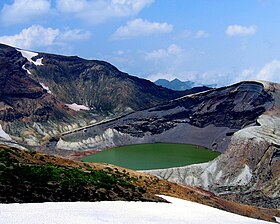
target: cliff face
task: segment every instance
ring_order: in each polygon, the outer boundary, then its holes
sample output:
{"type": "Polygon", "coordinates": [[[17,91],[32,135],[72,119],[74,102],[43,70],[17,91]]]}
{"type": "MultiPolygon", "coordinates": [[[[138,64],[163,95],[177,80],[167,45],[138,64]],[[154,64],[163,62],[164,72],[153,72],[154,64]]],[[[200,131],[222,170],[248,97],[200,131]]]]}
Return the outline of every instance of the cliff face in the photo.
{"type": "MultiPolygon", "coordinates": [[[[39,82],[33,79],[30,75],[30,71],[25,68],[26,64],[31,63],[19,50],[5,45],[0,45],[0,120],[4,130],[11,135],[13,139],[22,142],[33,144],[38,144],[37,138],[41,138],[45,137],[42,130],[36,123],[40,123],[43,124],[47,122],[67,122],[71,120],[70,117],[75,115],[75,111],[73,112],[62,102],[57,99],[54,95],[48,93],[39,82]],[[36,132],[36,128],[40,130],[36,132]]],[[[46,124],[47,127],[52,126],[46,124]]]]}
{"type": "Polygon", "coordinates": [[[279,84],[271,83],[264,83],[264,89],[273,99],[273,105],[260,116],[258,117],[257,122],[258,126],[256,125],[244,128],[236,132],[231,139],[225,153],[220,156],[215,160],[208,163],[178,168],[159,170],[154,170],[149,172],[173,181],[185,184],[190,184],[203,187],[217,193],[225,198],[232,199],[245,203],[257,205],[258,206],[280,208],[280,143],[280,134],[279,130],[280,122],[280,88],[279,84]]]}
{"type": "Polygon", "coordinates": [[[257,119],[262,113],[272,106],[273,99],[264,89],[262,84],[254,82],[243,82],[228,87],[202,92],[204,93],[190,95],[176,99],[166,104],[149,109],[137,112],[116,120],[87,129],[86,133],[82,131],[63,136],[58,145],[59,148],[66,148],[79,149],[94,148],[101,149],[109,146],[142,143],[164,142],[196,144],[208,147],[222,152],[226,149],[231,138],[234,132],[250,125],[256,125],[257,119]]]}

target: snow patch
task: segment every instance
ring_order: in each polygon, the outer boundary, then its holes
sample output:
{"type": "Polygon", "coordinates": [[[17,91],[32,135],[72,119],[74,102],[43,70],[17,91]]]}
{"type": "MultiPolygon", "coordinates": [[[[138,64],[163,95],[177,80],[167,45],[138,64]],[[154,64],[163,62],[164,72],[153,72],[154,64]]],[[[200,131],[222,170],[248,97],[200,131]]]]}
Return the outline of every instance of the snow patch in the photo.
{"type": "Polygon", "coordinates": [[[276,222],[280,223],[280,218],[279,217],[275,217],[276,221],[276,222]]]}
{"type": "Polygon", "coordinates": [[[35,64],[36,66],[40,66],[44,64],[42,62],[43,58],[38,58],[40,59],[36,59],[36,61],[32,63],[35,64]]]}
{"type": "Polygon", "coordinates": [[[31,75],[31,73],[27,68],[26,70],[25,65],[23,65],[22,68],[24,70],[30,75],[31,75]]]}
{"type": "Polygon", "coordinates": [[[172,203],[138,202],[114,201],[88,202],[63,202],[55,203],[51,202],[43,203],[13,204],[0,204],[0,223],[11,224],[17,223],[26,224],[35,224],[39,223],[50,224],[58,224],[62,223],[73,224],[80,224],[89,223],[100,224],[109,223],[128,224],[132,223],[147,224],[157,224],[170,223],[183,224],[187,223],[189,224],[206,223],[210,224],[223,223],[240,224],[238,223],[249,224],[267,224],[271,222],[262,221],[250,218],[231,213],[207,206],[192,202],[165,196],[159,196],[161,197],[171,202],[172,203]]]}
{"type": "Polygon", "coordinates": [[[40,85],[41,85],[43,89],[48,90],[46,91],[50,94],[52,94],[52,93],[49,88],[49,87],[44,84],[45,83],[40,83],[40,85]]]}
{"type": "Polygon", "coordinates": [[[90,108],[84,105],[79,105],[75,103],[71,104],[64,104],[71,109],[76,111],[85,110],[90,110],[90,108]]]}
{"type": "Polygon", "coordinates": [[[1,137],[7,140],[11,141],[13,139],[9,136],[11,135],[9,135],[2,129],[2,125],[0,125],[0,137],[1,137]]]}
{"type": "Polygon", "coordinates": [[[35,61],[32,60],[32,58],[38,56],[38,53],[24,50],[18,49],[16,50],[20,52],[21,52],[22,56],[28,60],[30,62],[37,66],[43,65],[42,60],[44,59],[42,58],[38,59],[35,61]]]}

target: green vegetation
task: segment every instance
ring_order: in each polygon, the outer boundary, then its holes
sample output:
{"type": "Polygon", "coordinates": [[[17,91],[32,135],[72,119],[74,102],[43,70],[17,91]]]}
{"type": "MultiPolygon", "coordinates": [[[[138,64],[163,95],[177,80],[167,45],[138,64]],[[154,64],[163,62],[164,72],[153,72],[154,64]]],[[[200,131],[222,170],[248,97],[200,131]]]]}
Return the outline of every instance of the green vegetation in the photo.
{"type": "Polygon", "coordinates": [[[217,157],[220,153],[211,150],[204,147],[184,144],[166,144],[158,143],[156,144],[150,144],[132,145],[114,148],[113,149],[105,150],[99,153],[82,158],[82,161],[91,162],[101,162],[108,163],[131,169],[142,170],[165,168],[182,166],[200,163],[205,162],[212,160],[217,157]]]}
{"type": "Polygon", "coordinates": [[[17,150],[18,149],[1,146],[0,149],[0,203],[29,202],[58,201],[89,201],[112,200],[148,200],[143,195],[147,191],[143,188],[137,185],[137,179],[131,176],[127,173],[116,168],[95,169],[88,164],[81,164],[81,167],[74,167],[70,165],[64,164],[63,160],[58,158],[45,156],[52,159],[57,162],[44,162],[44,156],[34,152],[17,150]]]}

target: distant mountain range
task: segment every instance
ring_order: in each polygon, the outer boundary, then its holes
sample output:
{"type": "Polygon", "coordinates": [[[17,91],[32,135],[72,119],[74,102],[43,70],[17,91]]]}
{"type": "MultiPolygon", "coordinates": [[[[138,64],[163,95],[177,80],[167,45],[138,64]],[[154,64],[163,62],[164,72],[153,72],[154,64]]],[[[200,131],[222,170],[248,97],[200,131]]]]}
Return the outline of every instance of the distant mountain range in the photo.
{"type": "Polygon", "coordinates": [[[176,79],[170,81],[165,79],[159,79],[154,82],[156,85],[164,87],[169,89],[178,91],[182,91],[190,89],[194,87],[201,86],[205,86],[211,88],[215,88],[218,86],[215,84],[199,84],[192,81],[182,81],[176,78],[176,79]]]}

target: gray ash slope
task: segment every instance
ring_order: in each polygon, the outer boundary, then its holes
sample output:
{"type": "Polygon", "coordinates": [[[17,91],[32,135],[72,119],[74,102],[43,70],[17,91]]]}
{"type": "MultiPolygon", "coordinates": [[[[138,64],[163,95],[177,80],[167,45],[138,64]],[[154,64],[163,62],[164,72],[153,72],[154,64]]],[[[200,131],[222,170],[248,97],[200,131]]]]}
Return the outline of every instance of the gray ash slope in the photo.
{"type": "Polygon", "coordinates": [[[70,134],[62,137],[58,144],[59,148],[86,149],[100,149],[108,147],[131,144],[161,142],[195,144],[208,147],[221,152],[225,150],[231,137],[234,132],[250,125],[256,125],[257,118],[272,105],[273,98],[264,90],[262,84],[254,82],[243,82],[228,87],[224,87],[216,90],[211,90],[198,94],[190,95],[173,100],[166,104],[141,111],[136,112],[114,121],[95,126],[84,131],[70,134]]]}
{"type": "Polygon", "coordinates": [[[72,130],[89,124],[107,117],[111,117],[154,106],[186,94],[200,91],[206,88],[199,88],[183,92],[170,90],[156,85],[149,81],[131,76],[118,70],[117,68],[106,62],[94,60],[86,60],[75,56],[71,57],[41,53],[33,53],[32,61],[22,55],[22,51],[13,47],[0,44],[0,121],[3,128],[16,141],[29,145],[39,145],[44,141],[58,136],[63,132],[72,130]],[[89,110],[73,110],[65,104],[73,104],[82,105],[89,110]],[[38,59],[42,59],[42,65],[37,65],[32,63],[38,59]]]}
{"type": "Polygon", "coordinates": [[[209,190],[225,198],[238,201],[247,204],[270,208],[280,208],[280,112],[280,84],[274,83],[262,82],[264,86],[264,90],[270,95],[273,100],[265,112],[260,115],[257,119],[256,125],[243,128],[233,134],[224,153],[211,162],[189,166],[169,169],[153,170],[148,172],[163,178],[183,184],[189,184],[199,186],[209,190]]]}

